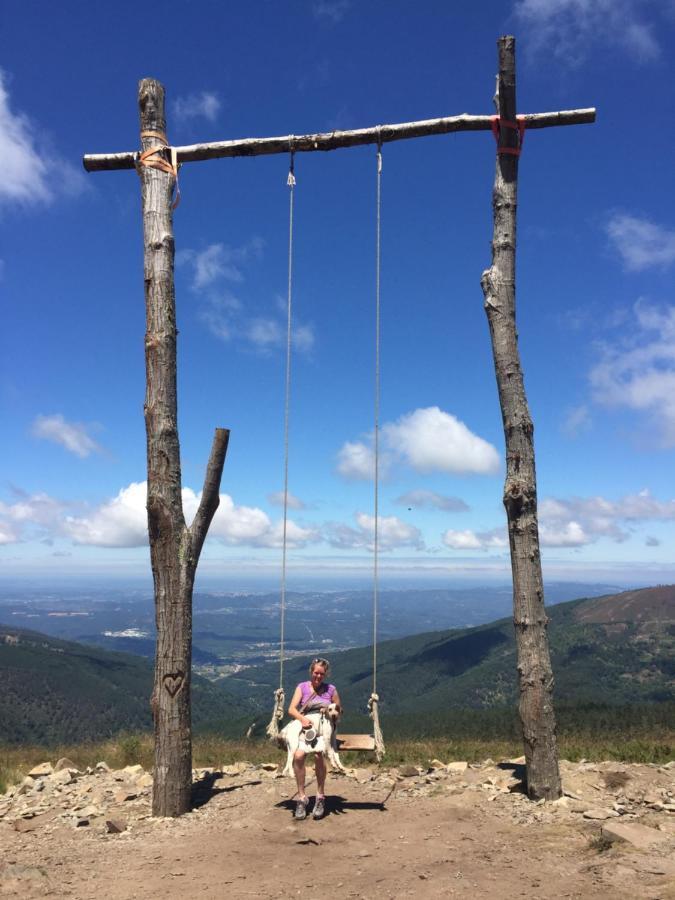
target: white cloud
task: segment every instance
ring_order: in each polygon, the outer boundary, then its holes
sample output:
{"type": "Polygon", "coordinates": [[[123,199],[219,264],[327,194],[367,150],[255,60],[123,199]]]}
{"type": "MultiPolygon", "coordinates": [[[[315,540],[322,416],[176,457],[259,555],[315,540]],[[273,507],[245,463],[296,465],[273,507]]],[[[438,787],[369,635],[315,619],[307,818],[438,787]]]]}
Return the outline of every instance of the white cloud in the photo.
{"type": "MultiPolygon", "coordinates": [[[[325,527],[326,540],[334,547],[341,549],[366,549],[372,552],[374,545],[375,521],[374,516],[358,511],[355,515],[356,528],[340,523],[331,523],[325,527]]],[[[404,522],[397,517],[379,516],[378,521],[378,548],[384,552],[407,546],[422,550],[424,546],[419,529],[404,522]]]]}
{"type": "MultiPolygon", "coordinates": [[[[541,547],[574,548],[590,545],[603,538],[607,538],[617,543],[622,543],[629,539],[633,526],[638,523],[650,521],[675,521],[675,500],[662,501],[652,496],[649,491],[644,490],[636,494],[626,495],[616,500],[609,500],[601,496],[578,498],[547,498],[539,503],[539,534],[541,547]]],[[[507,532],[505,528],[496,528],[489,531],[477,532],[470,530],[447,530],[442,536],[443,543],[452,550],[475,550],[504,549],[508,547],[507,532]]],[[[648,538],[646,546],[657,546],[653,538],[648,538]]]]}
{"type": "Polygon", "coordinates": [[[400,505],[411,507],[420,507],[433,508],[445,511],[454,512],[467,512],[469,508],[465,501],[458,497],[442,495],[425,489],[412,490],[396,498],[394,502],[400,505]]]}
{"type": "Polygon", "coordinates": [[[86,185],[84,174],[59,156],[57,152],[48,146],[49,140],[24,113],[13,111],[10,104],[7,74],[0,69],[0,159],[2,163],[0,170],[0,203],[24,205],[45,204],[51,202],[59,194],[71,195],[81,193],[86,185]]]}
{"type": "MultiPolygon", "coordinates": [[[[239,300],[228,293],[209,296],[198,317],[205,323],[212,335],[225,342],[237,340],[263,354],[285,348],[287,337],[287,325],[283,320],[266,317],[247,317],[239,300]]],[[[292,352],[307,353],[313,348],[315,341],[313,329],[310,325],[295,326],[292,331],[292,352]]]]}
{"type": "MultiPolygon", "coordinates": [[[[309,544],[318,542],[322,539],[318,529],[312,528],[306,528],[299,525],[291,520],[287,520],[287,529],[286,539],[288,548],[302,548],[309,544]]],[[[277,548],[281,548],[283,544],[283,521],[277,521],[258,541],[253,542],[255,546],[259,546],[277,548]]]]}
{"type": "Polygon", "coordinates": [[[659,308],[639,301],[634,307],[635,323],[628,337],[613,344],[605,343],[598,348],[600,359],[592,368],[589,377],[593,399],[597,404],[610,408],[625,408],[647,414],[661,434],[665,446],[675,446],[675,307],[659,308]]]}
{"type": "Polygon", "coordinates": [[[616,213],[610,219],[606,227],[607,233],[623,260],[626,270],[639,271],[654,266],[666,268],[675,262],[675,229],[664,227],[646,219],[623,213],[616,213]]]}
{"type": "Polygon", "coordinates": [[[264,350],[269,348],[282,346],[286,338],[286,333],[281,323],[272,319],[255,318],[248,323],[247,330],[247,337],[253,344],[264,350]]]}
{"type": "MultiPolygon", "coordinates": [[[[249,544],[270,546],[274,544],[271,537],[272,523],[264,511],[256,507],[237,506],[229,495],[220,495],[220,504],[209,530],[209,535],[230,545],[249,544]]],[[[201,496],[191,492],[193,509],[195,513],[201,496]]],[[[184,492],[184,505],[186,505],[186,516],[189,522],[193,517],[194,513],[189,516],[184,492]]]]}
{"type": "Polygon", "coordinates": [[[458,550],[473,549],[481,549],[482,546],[480,540],[472,530],[447,530],[442,536],[443,543],[449,548],[458,550]]]}
{"type": "MultiPolygon", "coordinates": [[[[286,309],[285,302],[276,298],[273,315],[252,315],[247,312],[241,300],[223,283],[243,285],[245,281],[244,271],[247,265],[261,257],[265,245],[261,238],[254,238],[240,247],[233,247],[220,243],[214,243],[200,251],[185,249],[176,254],[177,266],[187,266],[192,270],[191,289],[205,293],[198,315],[212,335],[225,342],[237,341],[263,354],[286,347],[287,334],[286,309]]],[[[296,320],[292,329],[292,351],[306,354],[313,349],[315,342],[314,327],[296,320]]]]}
{"type": "Polygon", "coordinates": [[[210,295],[199,312],[199,318],[207,327],[213,336],[225,342],[229,342],[237,332],[237,322],[241,315],[242,304],[236,297],[228,292],[210,295]]]}
{"type": "Polygon", "coordinates": [[[18,531],[15,526],[8,522],[0,520],[0,545],[15,543],[21,539],[18,531]]]}
{"type": "Polygon", "coordinates": [[[340,475],[349,480],[366,480],[374,478],[375,460],[373,448],[368,446],[361,442],[346,442],[337,454],[337,470],[340,475]]]}
{"type": "Polygon", "coordinates": [[[81,423],[69,423],[60,413],[49,416],[38,415],[34,421],[31,430],[33,436],[54,442],[62,446],[70,452],[81,458],[87,458],[92,452],[101,452],[101,447],[88,435],[86,426],[81,423]]]}
{"type": "Polygon", "coordinates": [[[675,520],[675,500],[662,501],[652,496],[649,491],[644,490],[636,494],[627,495],[617,500],[609,500],[600,496],[568,499],[546,498],[539,506],[541,544],[545,546],[580,546],[596,542],[600,538],[606,537],[620,544],[630,538],[630,531],[626,529],[638,522],[675,520]]]}
{"type": "Polygon", "coordinates": [[[576,547],[585,545],[591,540],[578,522],[570,521],[565,524],[557,527],[541,523],[539,528],[540,542],[541,546],[548,547],[576,547]]]}
{"type": "Polygon", "coordinates": [[[66,516],[64,523],[64,532],[77,544],[93,545],[105,547],[135,547],[144,546],[148,543],[146,505],[146,483],[133,483],[123,489],[112,499],[102,504],[89,515],[80,517],[66,516]]]}
{"type": "MultiPolygon", "coordinates": [[[[458,474],[493,474],[499,470],[500,462],[496,449],[486,441],[474,434],[456,417],[435,407],[416,409],[402,416],[395,422],[385,423],[381,430],[383,450],[381,462],[382,474],[396,460],[409,466],[419,473],[428,473],[436,471],[458,474]]],[[[373,477],[374,465],[372,447],[362,442],[346,442],[338,453],[337,471],[344,477],[366,479],[373,477]]]]}
{"type": "Polygon", "coordinates": [[[16,202],[25,204],[47,202],[53,199],[53,189],[50,183],[48,167],[45,158],[39,154],[36,148],[37,138],[34,126],[24,114],[14,113],[11,109],[6,74],[0,70],[0,158],[2,162],[0,173],[0,201],[16,202]]]}
{"type": "MultiPolygon", "coordinates": [[[[63,525],[63,532],[76,543],[106,547],[138,547],[147,545],[146,482],[132,483],[120,491],[116,497],[102,504],[86,516],[66,516],[63,525]]],[[[264,511],[256,507],[237,506],[229,495],[221,493],[219,506],[209,529],[208,538],[233,546],[280,547],[282,539],[282,523],[273,523],[264,511]]],[[[316,531],[304,528],[289,520],[287,526],[287,541],[289,546],[298,547],[319,539],[316,531]]],[[[182,491],[183,508],[187,524],[191,524],[202,496],[185,486],[182,491]]]]}
{"type": "MultiPolygon", "coordinates": [[[[288,508],[301,510],[306,508],[306,504],[300,499],[288,491],[287,498],[287,502],[288,508]]],[[[284,503],[284,491],[279,491],[268,494],[267,498],[270,504],[280,507],[283,507],[284,503]]]]}
{"type": "Polygon", "coordinates": [[[313,0],[312,8],[315,18],[331,22],[332,24],[336,24],[342,20],[347,13],[351,6],[351,0],[313,0]]]}
{"type": "Polygon", "coordinates": [[[587,430],[591,424],[591,416],[587,405],[583,404],[568,410],[562,425],[562,432],[571,438],[575,438],[583,431],[587,430]]]}
{"type": "Polygon", "coordinates": [[[176,263],[180,266],[187,264],[191,265],[193,269],[193,277],[192,286],[194,290],[200,290],[221,279],[231,282],[239,283],[243,281],[243,277],[240,266],[252,253],[259,255],[262,250],[262,241],[254,241],[240,248],[233,248],[222,243],[215,243],[208,246],[202,251],[187,249],[180,251],[176,256],[176,263]]]}
{"type": "Polygon", "coordinates": [[[31,524],[42,526],[46,528],[52,528],[57,521],[64,507],[63,503],[42,492],[32,495],[26,494],[18,490],[18,498],[16,502],[11,504],[0,503],[0,514],[20,525],[31,524]]]}
{"type": "Polygon", "coordinates": [[[400,417],[397,422],[385,424],[382,430],[384,438],[393,453],[395,449],[407,463],[418,472],[429,472],[438,471],[459,474],[493,474],[499,470],[500,462],[496,449],[486,441],[474,434],[456,417],[435,407],[419,409],[400,417]]]}
{"type": "Polygon", "coordinates": [[[0,544],[13,543],[23,540],[35,533],[39,536],[44,536],[48,538],[52,534],[58,532],[65,505],[61,502],[42,492],[32,495],[17,489],[13,489],[17,499],[12,503],[8,504],[0,501],[0,544]]]}
{"type": "Polygon", "coordinates": [[[448,530],[442,534],[442,542],[451,549],[458,550],[501,550],[509,546],[505,528],[497,528],[484,532],[475,532],[471,530],[448,530]]]}
{"type": "Polygon", "coordinates": [[[172,107],[174,116],[179,123],[184,123],[200,117],[210,122],[215,122],[222,105],[218,96],[215,92],[204,91],[177,98],[173,102],[172,107]]]}
{"type": "Polygon", "coordinates": [[[314,329],[309,325],[296,325],[292,331],[292,345],[293,349],[301,353],[307,353],[313,349],[315,342],[315,338],[314,329]]]}
{"type": "Polygon", "coordinates": [[[515,0],[515,13],[526,28],[528,44],[536,50],[547,52],[568,65],[578,65],[588,57],[598,45],[604,45],[621,50],[635,61],[641,63],[653,61],[662,54],[656,34],[657,22],[648,20],[645,11],[649,6],[657,13],[662,5],[654,0],[515,0]]]}

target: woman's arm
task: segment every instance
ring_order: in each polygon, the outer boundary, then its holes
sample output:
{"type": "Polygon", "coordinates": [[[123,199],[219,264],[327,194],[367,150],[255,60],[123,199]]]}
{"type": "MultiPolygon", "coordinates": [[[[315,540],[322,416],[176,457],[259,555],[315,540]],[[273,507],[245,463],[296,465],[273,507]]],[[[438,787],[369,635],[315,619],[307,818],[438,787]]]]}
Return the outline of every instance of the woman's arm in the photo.
{"type": "Polygon", "coordinates": [[[311,721],[302,714],[297,708],[302,696],[302,693],[300,685],[298,685],[293,695],[288,711],[289,714],[292,718],[300,721],[303,728],[311,727],[311,721]]]}
{"type": "Polygon", "coordinates": [[[340,709],[340,712],[343,712],[343,709],[341,701],[337,689],[335,689],[333,693],[332,700],[333,702],[337,704],[340,709]]]}

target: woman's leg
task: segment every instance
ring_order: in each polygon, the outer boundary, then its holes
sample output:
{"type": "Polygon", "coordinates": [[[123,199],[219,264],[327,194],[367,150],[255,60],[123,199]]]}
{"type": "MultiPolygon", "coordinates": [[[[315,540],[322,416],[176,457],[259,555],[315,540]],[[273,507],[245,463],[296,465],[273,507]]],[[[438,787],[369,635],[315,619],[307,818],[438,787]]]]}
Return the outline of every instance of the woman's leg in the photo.
{"type": "Polygon", "coordinates": [[[295,775],[297,787],[297,795],[299,800],[306,800],[305,787],[305,753],[297,749],[294,754],[293,763],[293,767],[295,775]]]}
{"type": "Polygon", "coordinates": [[[317,796],[313,811],[313,819],[322,819],[325,813],[325,791],[326,769],[325,759],[322,753],[316,753],[315,766],[317,785],[317,796]]]}
{"type": "Polygon", "coordinates": [[[323,753],[316,753],[315,768],[317,783],[317,794],[320,798],[325,796],[326,765],[323,753]]]}

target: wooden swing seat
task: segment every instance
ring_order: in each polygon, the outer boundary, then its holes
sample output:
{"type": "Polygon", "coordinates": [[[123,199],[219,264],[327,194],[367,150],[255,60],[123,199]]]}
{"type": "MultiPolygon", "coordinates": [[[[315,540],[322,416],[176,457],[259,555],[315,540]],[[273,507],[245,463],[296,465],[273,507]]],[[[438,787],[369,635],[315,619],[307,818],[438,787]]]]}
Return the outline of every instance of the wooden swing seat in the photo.
{"type": "Polygon", "coordinates": [[[375,740],[373,735],[356,735],[344,734],[336,736],[337,746],[338,752],[353,751],[375,751],[375,740]]]}

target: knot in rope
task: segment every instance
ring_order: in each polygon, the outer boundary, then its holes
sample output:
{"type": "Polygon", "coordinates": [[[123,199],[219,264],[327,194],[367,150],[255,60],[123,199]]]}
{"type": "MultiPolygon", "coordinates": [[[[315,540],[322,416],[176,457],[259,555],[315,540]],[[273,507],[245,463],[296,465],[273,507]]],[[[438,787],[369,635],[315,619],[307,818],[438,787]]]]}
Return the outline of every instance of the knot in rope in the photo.
{"type": "Polygon", "coordinates": [[[290,152],[290,156],[289,171],[287,181],[287,185],[292,188],[296,185],[296,181],[294,173],[294,159],[295,155],[294,144],[294,139],[292,136],[289,142],[290,152]]]}
{"type": "Polygon", "coordinates": [[[266,729],[266,733],[270,740],[275,741],[283,747],[286,745],[280,740],[280,736],[279,724],[283,718],[285,701],[285,695],[283,687],[279,687],[274,694],[275,700],[273,713],[269,723],[266,729]]]}
{"type": "Polygon", "coordinates": [[[383,735],[379,720],[379,713],[378,709],[379,703],[379,696],[376,692],[372,692],[368,702],[369,715],[373,721],[373,730],[376,758],[378,763],[386,753],[383,735]]]}

